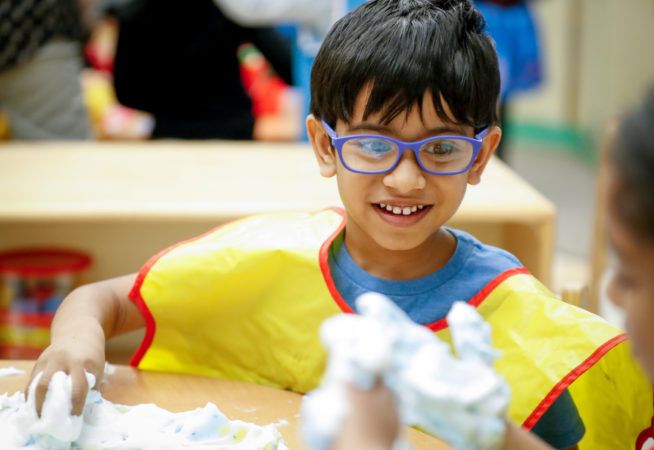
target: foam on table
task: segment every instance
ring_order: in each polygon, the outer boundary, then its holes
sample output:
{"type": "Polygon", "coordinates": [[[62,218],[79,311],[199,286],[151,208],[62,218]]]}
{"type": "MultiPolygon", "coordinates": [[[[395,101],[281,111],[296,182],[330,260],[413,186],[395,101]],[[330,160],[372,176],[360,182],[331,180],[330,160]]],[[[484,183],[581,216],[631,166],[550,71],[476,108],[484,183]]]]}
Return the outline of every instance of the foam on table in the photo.
{"type": "MultiPolygon", "coordinates": [[[[202,408],[175,414],[150,403],[131,406],[115,404],[103,398],[98,390],[90,390],[82,416],[71,416],[71,378],[63,372],[57,372],[52,377],[43,407],[41,417],[37,417],[34,404],[34,391],[41,374],[37,375],[31,384],[27,402],[22,393],[0,395],[0,433],[3,450],[26,449],[34,450],[131,449],[153,450],[166,449],[195,448],[287,450],[281,435],[274,424],[262,426],[237,420],[230,420],[211,402],[202,408]]],[[[95,378],[87,373],[88,386],[94,386],[95,378]]]]}
{"type": "Polygon", "coordinates": [[[0,368],[0,378],[12,376],[22,375],[26,372],[24,370],[18,369],[12,366],[8,366],[10,367],[4,367],[0,368]]]}

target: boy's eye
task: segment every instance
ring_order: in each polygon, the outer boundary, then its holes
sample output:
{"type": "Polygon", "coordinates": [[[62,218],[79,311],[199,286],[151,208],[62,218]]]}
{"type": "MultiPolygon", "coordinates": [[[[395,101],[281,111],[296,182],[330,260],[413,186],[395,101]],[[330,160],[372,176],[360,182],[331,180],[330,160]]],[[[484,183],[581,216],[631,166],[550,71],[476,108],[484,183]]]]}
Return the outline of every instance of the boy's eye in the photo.
{"type": "Polygon", "coordinates": [[[445,140],[439,140],[437,141],[430,142],[422,146],[421,151],[433,156],[442,157],[455,155],[457,153],[461,151],[459,142],[455,141],[445,140]]]}
{"type": "Polygon", "coordinates": [[[359,139],[354,139],[347,141],[347,145],[351,145],[356,147],[358,151],[366,153],[372,155],[385,155],[389,153],[394,152],[395,148],[392,143],[382,139],[366,138],[359,139]]]}

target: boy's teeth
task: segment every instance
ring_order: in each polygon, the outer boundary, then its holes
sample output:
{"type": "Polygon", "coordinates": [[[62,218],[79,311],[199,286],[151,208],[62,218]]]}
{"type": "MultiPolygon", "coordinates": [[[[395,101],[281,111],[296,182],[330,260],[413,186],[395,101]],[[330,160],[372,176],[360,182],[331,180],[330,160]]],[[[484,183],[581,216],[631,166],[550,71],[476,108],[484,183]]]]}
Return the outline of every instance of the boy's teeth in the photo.
{"type": "Polygon", "coordinates": [[[403,207],[388,205],[390,204],[379,203],[379,207],[387,211],[397,215],[409,215],[423,209],[425,205],[417,205],[409,207],[403,207]]]}

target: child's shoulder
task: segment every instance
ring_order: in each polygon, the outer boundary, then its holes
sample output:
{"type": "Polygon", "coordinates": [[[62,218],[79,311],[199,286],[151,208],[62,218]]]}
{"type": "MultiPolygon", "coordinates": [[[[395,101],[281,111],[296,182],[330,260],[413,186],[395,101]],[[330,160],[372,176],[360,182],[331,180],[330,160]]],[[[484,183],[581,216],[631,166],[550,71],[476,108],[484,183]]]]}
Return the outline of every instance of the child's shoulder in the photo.
{"type": "Polygon", "coordinates": [[[489,275],[496,274],[498,275],[507,270],[523,267],[522,263],[512,254],[505,250],[491,245],[485,244],[472,235],[464,231],[448,227],[448,231],[454,235],[457,240],[457,252],[463,256],[462,260],[464,271],[460,272],[461,276],[465,276],[465,272],[471,272],[484,273],[489,275]]]}

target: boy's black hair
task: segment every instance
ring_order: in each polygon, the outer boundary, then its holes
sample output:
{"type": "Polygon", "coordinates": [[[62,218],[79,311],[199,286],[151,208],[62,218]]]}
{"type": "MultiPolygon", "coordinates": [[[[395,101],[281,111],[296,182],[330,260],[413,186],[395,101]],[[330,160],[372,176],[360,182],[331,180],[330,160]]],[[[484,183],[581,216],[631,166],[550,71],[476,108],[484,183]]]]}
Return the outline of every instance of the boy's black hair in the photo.
{"type": "Polygon", "coordinates": [[[387,123],[400,113],[417,104],[420,109],[425,92],[431,91],[435,108],[440,118],[449,123],[453,120],[445,115],[442,100],[447,103],[456,122],[472,126],[478,130],[497,123],[497,103],[500,87],[498,62],[494,44],[484,31],[485,22],[480,12],[467,0],[370,0],[339,20],[328,33],[316,57],[311,74],[311,113],[334,126],[337,119],[350,122],[356,98],[369,84],[372,89],[364,112],[364,118],[381,111],[383,123],[387,123]]]}
{"type": "Polygon", "coordinates": [[[651,134],[654,129],[654,87],[652,87],[643,103],[640,107],[623,118],[617,136],[610,154],[610,160],[618,179],[618,186],[614,195],[611,199],[612,205],[619,218],[631,229],[642,237],[654,242],[654,141],[651,134]]]}

